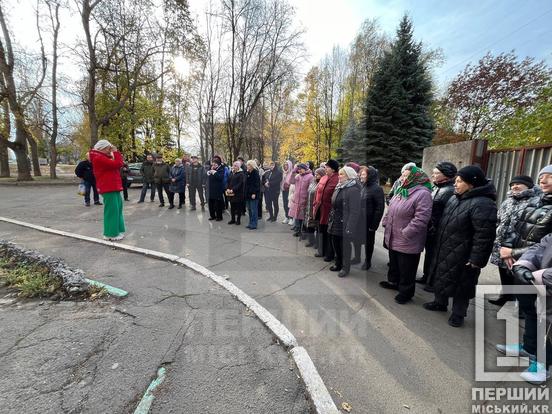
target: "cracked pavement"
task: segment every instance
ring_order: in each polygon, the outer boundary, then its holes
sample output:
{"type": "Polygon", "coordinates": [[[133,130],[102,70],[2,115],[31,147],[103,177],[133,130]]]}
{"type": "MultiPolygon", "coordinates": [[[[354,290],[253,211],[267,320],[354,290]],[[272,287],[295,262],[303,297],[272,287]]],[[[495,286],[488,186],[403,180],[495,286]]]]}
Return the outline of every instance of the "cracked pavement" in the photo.
{"type": "Polygon", "coordinates": [[[245,307],[224,290],[206,278],[184,267],[95,244],[47,234],[0,222],[0,237],[49,255],[60,257],[72,266],[84,269],[86,276],[130,291],[127,299],[106,298],[90,302],[55,302],[47,300],[26,300],[0,306],[0,412],[5,413],[132,413],[160,366],[167,369],[166,381],[158,388],[150,413],[308,413],[310,408],[305,396],[305,391],[292,360],[283,348],[274,342],[273,336],[256,317],[252,317],[245,307]]]}
{"type": "MultiPolygon", "coordinates": [[[[385,280],[387,253],[382,247],[381,229],[377,234],[372,270],[365,272],[355,265],[347,278],[340,279],[328,269],[327,263],[313,257],[314,251],[292,236],[288,225],[260,221],[258,231],[248,231],[244,226],[229,226],[227,213],[223,222],[209,222],[207,213],[198,211],[161,209],[154,203],[136,204],[140,189],[131,188],[130,201],[124,205],[128,232],[124,243],[178,255],[196,261],[221,276],[228,276],[230,281],[256,299],[287,327],[307,350],[338,407],[344,402],[350,403],[356,413],[389,412],[434,413],[471,412],[471,389],[475,386],[497,386],[492,383],[477,384],[474,380],[474,307],[470,306],[465,328],[455,329],[447,325],[448,314],[425,311],[420,304],[433,299],[431,295],[419,289],[412,304],[398,305],[393,300],[394,293],[378,288],[378,281],[385,280]]],[[[42,200],[39,214],[24,189],[1,187],[1,215],[58,229],[96,237],[101,237],[101,208],[84,208],[71,187],[51,189],[33,188],[33,199],[42,200]]],[[[491,324],[486,344],[486,362],[496,364],[495,342],[504,340],[504,331],[491,324]]],[[[498,282],[497,269],[489,265],[480,277],[483,283],[492,284],[498,282]]],[[[165,286],[166,292],[155,291],[156,300],[181,291],[165,286]]],[[[186,308],[185,299],[169,298],[158,305],[177,303],[186,308]]],[[[189,304],[196,306],[197,297],[188,297],[189,304]]],[[[207,382],[217,381],[219,377],[214,374],[207,382]]],[[[190,395],[184,398],[192,400],[197,396],[190,395]]],[[[497,309],[491,307],[490,318],[497,309]]],[[[5,226],[0,224],[0,237],[5,226]]]]}

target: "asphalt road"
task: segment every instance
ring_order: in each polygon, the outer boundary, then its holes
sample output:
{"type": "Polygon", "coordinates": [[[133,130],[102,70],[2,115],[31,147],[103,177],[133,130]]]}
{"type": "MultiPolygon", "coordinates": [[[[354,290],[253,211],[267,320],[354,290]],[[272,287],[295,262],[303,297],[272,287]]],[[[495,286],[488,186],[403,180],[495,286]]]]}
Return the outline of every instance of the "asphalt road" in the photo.
{"type": "MultiPolygon", "coordinates": [[[[447,326],[448,314],[429,312],[422,308],[421,304],[432,299],[431,295],[419,289],[412,303],[400,306],[393,301],[394,293],[380,288],[378,282],[385,279],[387,254],[381,243],[382,233],[378,232],[372,270],[365,272],[355,265],[349,277],[341,279],[328,270],[329,264],[313,257],[314,251],[292,236],[288,225],[261,222],[257,231],[249,231],[242,226],[227,225],[228,214],[223,222],[210,222],[206,212],[160,208],[154,203],[136,204],[139,190],[132,188],[130,192],[131,201],[125,204],[125,214],[128,230],[125,243],[185,256],[207,267],[220,275],[228,275],[233,283],[255,298],[285,324],[308,351],[338,406],[343,402],[351,404],[355,412],[468,413],[472,407],[472,387],[503,386],[492,383],[474,383],[475,338],[474,306],[470,307],[465,327],[457,329],[447,326]]],[[[0,187],[0,215],[81,234],[101,237],[102,207],[84,207],[74,188],[16,188],[0,187]]],[[[496,364],[495,342],[504,340],[503,330],[496,321],[486,333],[485,360],[491,365],[496,364]]],[[[485,284],[498,283],[496,268],[487,267],[480,281],[485,284]]],[[[487,312],[489,320],[495,317],[496,310],[491,306],[487,312]]]]}

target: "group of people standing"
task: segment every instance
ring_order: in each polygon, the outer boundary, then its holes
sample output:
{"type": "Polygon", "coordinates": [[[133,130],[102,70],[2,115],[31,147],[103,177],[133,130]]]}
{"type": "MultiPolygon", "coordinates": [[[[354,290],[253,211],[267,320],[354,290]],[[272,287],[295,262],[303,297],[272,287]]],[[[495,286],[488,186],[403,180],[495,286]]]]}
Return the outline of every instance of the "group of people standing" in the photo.
{"type": "MultiPolygon", "coordinates": [[[[376,235],[380,222],[384,228],[384,246],[388,251],[387,280],[379,282],[382,288],[396,291],[395,302],[406,305],[413,298],[417,283],[424,284],[424,290],[434,293],[434,299],[422,305],[429,311],[446,312],[452,297],[452,309],[448,322],[451,327],[462,327],[470,301],[474,297],[481,270],[489,260],[498,266],[502,285],[543,285],[552,290],[552,165],[544,168],[538,175],[539,188],[528,176],[518,176],[511,179],[509,195],[497,211],[495,186],[478,166],[467,166],[458,170],[452,163],[445,161],[436,164],[430,177],[413,163],[406,164],[386,199],[376,168],[349,163],[341,167],[333,158],[316,168],[310,163],[286,161],[282,167],[273,161],[263,169],[256,161],[239,158],[229,167],[217,155],[205,166],[194,156],[185,166],[179,158],[171,167],[159,157],[148,156],[142,167],[144,182],[139,202],[143,203],[149,189],[152,202],[157,191],[161,207],[165,206],[163,192],[167,194],[170,208],[174,208],[175,194],[179,195],[178,209],[185,204],[184,191],[188,188],[192,211],[196,209],[196,192],[203,208],[208,203],[209,220],[222,221],[224,209],[230,208],[230,225],[240,225],[242,216],[248,215],[248,229],[255,230],[263,210],[261,202],[264,198],[269,222],[278,221],[280,193],[283,201],[284,223],[291,226],[292,234],[315,249],[314,256],[333,263],[329,269],[341,277],[348,276],[352,264],[360,264],[364,244],[364,260],[360,269],[370,270],[376,235]],[[419,261],[425,249],[422,278],[416,278],[419,261]]],[[[121,171],[125,164],[121,155],[107,140],[100,140],[89,153],[89,163],[98,191],[104,199],[104,237],[110,240],[121,240],[125,230],[120,192],[124,189],[121,171]]],[[[521,376],[531,383],[543,383],[549,378],[552,361],[552,346],[547,342],[545,360],[537,360],[537,327],[536,290],[534,295],[514,295],[507,293],[489,302],[498,306],[515,299],[525,320],[524,342],[518,344],[498,344],[496,350],[509,354],[516,352],[531,359],[531,365],[521,376]]],[[[88,173],[84,164],[78,173],[88,173]]],[[[95,205],[100,199],[95,195],[95,205]]]]}

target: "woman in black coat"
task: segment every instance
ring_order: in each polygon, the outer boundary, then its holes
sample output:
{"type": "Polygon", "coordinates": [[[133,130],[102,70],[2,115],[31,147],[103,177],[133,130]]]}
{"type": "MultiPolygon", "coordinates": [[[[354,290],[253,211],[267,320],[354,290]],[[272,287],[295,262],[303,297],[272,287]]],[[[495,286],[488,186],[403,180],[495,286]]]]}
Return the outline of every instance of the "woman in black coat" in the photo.
{"type": "Polygon", "coordinates": [[[437,230],[434,256],[431,267],[431,275],[434,279],[435,298],[433,302],[424,304],[424,308],[433,311],[447,311],[449,297],[453,298],[452,314],[449,319],[449,326],[458,327],[463,325],[470,299],[475,296],[475,291],[481,269],[487,265],[493,246],[497,219],[496,190],[480,168],[475,166],[466,166],[459,171],[455,181],[455,194],[447,203],[437,230]]]}
{"type": "Polygon", "coordinates": [[[266,205],[269,215],[268,222],[276,222],[279,211],[279,205],[278,201],[280,193],[282,178],[283,180],[283,174],[277,162],[271,162],[269,168],[263,176],[264,194],[266,205]]]}
{"type": "Polygon", "coordinates": [[[253,230],[257,228],[258,216],[258,206],[260,195],[260,176],[256,162],[253,159],[246,162],[246,176],[245,201],[247,208],[249,217],[248,229],[253,230]]]}
{"type": "Polygon", "coordinates": [[[375,235],[381,221],[384,212],[385,204],[385,195],[383,190],[379,184],[379,172],[373,167],[360,167],[359,177],[361,182],[360,203],[360,216],[358,228],[359,230],[359,241],[365,245],[365,261],[361,269],[366,270],[371,269],[371,261],[374,249],[375,235]]]}
{"type": "Polygon", "coordinates": [[[351,244],[357,234],[357,228],[360,211],[360,188],[357,179],[357,173],[350,167],[344,167],[339,170],[339,183],[336,187],[332,197],[332,208],[330,212],[328,227],[328,232],[331,236],[331,240],[335,253],[335,264],[329,269],[332,271],[339,271],[338,276],[343,277],[347,276],[350,270],[351,260],[351,244]]]}
{"type": "Polygon", "coordinates": [[[232,224],[241,225],[241,215],[244,207],[246,180],[246,174],[241,167],[241,162],[237,161],[233,165],[231,174],[229,178],[226,193],[227,198],[230,202],[231,210],[231,219],[227,224],[232,224]]]}
{"type": "Polygon", "coordinates": [[[223,184],[224,178],[224,168],[218,159],[214,158],[212,161],[211,168],[207,173],[208,177],[208,198],[209,212],[210,216],[209,220],[221,221],[224,207],[224,196],[223,198],[224,188],[223,184]]]}

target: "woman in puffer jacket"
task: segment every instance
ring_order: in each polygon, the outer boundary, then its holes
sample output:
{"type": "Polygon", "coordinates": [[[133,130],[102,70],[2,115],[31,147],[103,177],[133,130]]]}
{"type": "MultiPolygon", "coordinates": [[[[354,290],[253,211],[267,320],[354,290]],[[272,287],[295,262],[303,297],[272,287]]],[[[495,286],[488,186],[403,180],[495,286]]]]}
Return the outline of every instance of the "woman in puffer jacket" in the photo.
{"type": "Polygon", "coordinates": [[[434,301],[424,304],[424,308],[431,311],[447,311],[449,297],[453,298],[452,313],[448,322],[450,326],[459,327],[463,325],[470,299],[475,297],[475,291],[481,269],[486,266],[494,244],[497,215],[496,203],[496,190],[494,186],[485,176],[484,172],[478,166],[466,166],[458,171],[455,183],[455,194],[447,203],[437,230],[436,247],[431,267],[431,276],[435,281],[435,297],[434,301]]]}
{"type": "MultiPolygon", "coordinates": [[[[507,194],[507,198],[502,203],[498,212],[497,223],[496,237],[490,261],[499,268],[500,279],[502,286],[510,285],[514,285],[514,279],[510,269],[514,259],[502,259],[500,256],[500,249],[504,247],[512,249],[516,236],[514,225],[532,199],[541,193],[540,189],[534,186],[533,179],[528,176],[516,176],[509,182],[510,190],[507,194]]],[[[513,295],[505,294],[501,294],[500,297],[494,300],[489,300],[490,303],[498,306],[502,306],[508,301],[516,299],[513,295]]]]}

